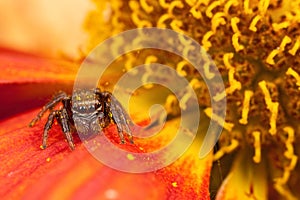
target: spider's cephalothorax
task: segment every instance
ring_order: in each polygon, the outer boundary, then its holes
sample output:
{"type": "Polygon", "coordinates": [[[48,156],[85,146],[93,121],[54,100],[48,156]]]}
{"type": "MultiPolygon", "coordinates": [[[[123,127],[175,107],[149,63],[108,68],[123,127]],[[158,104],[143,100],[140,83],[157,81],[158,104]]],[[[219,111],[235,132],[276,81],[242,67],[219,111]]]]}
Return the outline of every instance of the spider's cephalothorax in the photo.
{"type": "Polygon", "coordinates": [[[100,133],[102,129],[109,125],[113,121],[117,126],[119,136],[122,144],[124,141],[123,131],[128,135],[130,142],[133,142],[130,127],[131,122],[127,114],[117,99],[109,92],[101,92],[99,88],[87,90],[81,89],[74,91],[72,96],[68,96],[65,92],[60,92],[48,103],[47,103],[29,125],[31,127],[39,120],[47,110],[51,110],[44,128],[42,144],[42,148],[46,148],[48,133],[52,125],[55,117],[60,125],[67,141],[72,151],[75,147],[71,131],[71,127],[75,126],[77,132],[84,136],[89,136],[92,134],[96,134],[100,133]],[[54,110],[55,106],[61,102],[62,106],[59,110],[54,110]]]}

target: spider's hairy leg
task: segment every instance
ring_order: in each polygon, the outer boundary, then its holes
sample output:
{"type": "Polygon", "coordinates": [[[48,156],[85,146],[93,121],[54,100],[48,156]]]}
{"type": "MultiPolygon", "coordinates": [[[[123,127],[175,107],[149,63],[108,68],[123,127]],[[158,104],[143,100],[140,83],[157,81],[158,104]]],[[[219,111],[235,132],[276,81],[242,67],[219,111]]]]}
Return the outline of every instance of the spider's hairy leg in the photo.
{"type": "Polygon", "coordinates": [[[53,97],[53,99],[44,106],[33,120],[29,123],[29,127],[30,127],[34,126],[37,121],[39,121],[46,111],[53,108],[54,106],[62,100],[67,97],[67,94],[66,93],[61,91],[62,92],[60,92],[56,95],[53,97]]]}
{"type": "Polygon", "coordinates": [[[75,148],[75,146],[72,135],[69,122],[69,117],[66,108],[62,108],[58,113],[56,116],[57,119],[61,127],[66,139],[71,150],[74,150],[75,148]]]}
{"type": "Polygon", "coordinates": [[[45,125],[42,139],[42,144],[41,148],[44,149],[47,147],[48,132],[51,128],[54,120],[54,116],[55,118],[58,114],[58,111],[53,111],[49,114],[47,122],[45,125]]]}
{"type": "Polygon", "coordinates": [[[132,123],[128,115],[122,106],[119,102],[111,93],[107,93],[107,95],[110,100],[110,112],[113,113],[112,116],[112,118],[114,122],[117,126],[118,132],[121,139],[121,142],[124,143],[123,130],[125,129],[126,134],[127,134],[131,144],[132,142],[133,144],[133,137],[130,129],[129,124],[131,125],[132,123]]]}

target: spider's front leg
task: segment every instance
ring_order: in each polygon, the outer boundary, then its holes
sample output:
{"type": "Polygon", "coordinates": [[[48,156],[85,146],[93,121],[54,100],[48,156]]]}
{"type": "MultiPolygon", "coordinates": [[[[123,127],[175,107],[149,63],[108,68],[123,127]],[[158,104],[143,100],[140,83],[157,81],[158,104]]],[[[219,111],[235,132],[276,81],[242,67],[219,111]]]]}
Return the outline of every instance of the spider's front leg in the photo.
{"type": "Polygon", "coordinates": [[[130,143],[133,143],[133,137],[129,126],[133,124],[132,123],[128,115],[120,103],[111,93],[107,92],[104,92],[102,93],[105,98],[108,105],[108,110],[111,115],[110,117],[112,118],[114,122],[117,126],[119,136],[121,140],[121,143],[125,143],[124,137],[123,135],[124,129],[128,136],[130,143]]]}
{"type": "Polygon", "coordinates": [[[55,96],[54,96],[52,100],[45,105],[33,120],[29,123],[29,127],[30,127],[34,126],[37,121],[39,121],[46,111],[50,109],[50,110],[57,104],[67,97],[67,94],[65,92],[61,92],[59,93],[55,96]]]}

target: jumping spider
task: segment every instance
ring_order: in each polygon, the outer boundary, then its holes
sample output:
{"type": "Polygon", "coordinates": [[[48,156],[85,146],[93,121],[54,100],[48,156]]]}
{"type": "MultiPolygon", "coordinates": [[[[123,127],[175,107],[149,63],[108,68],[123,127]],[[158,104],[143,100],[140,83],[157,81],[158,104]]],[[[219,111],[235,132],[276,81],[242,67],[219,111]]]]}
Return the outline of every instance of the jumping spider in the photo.
{"type": "Polygon", "coordinates": [[[133,140],[130,128],[131,122],[127,114],[119,102],[111,93],[106,91],[102,92],[99,88],[86,90],[80,89],[73,92],[73,96],[68,95],[64,92],[60,92],[49,102],[45,105],[34,119],[29,124],[30,127],[34,126],[37,121],[39,121],[46,111],[50,111],[47,122],[44,127],[42,142],[42,147],[44,150],[47,146],[48,131],[50,130],[55,117],[59,124],[71,149],[74,150],[75,146],[71,132],[71,128],[75,127],[78,133],[88,136],[92,134],[96,134],[100,133],[102,129],[108,126],[113,121],[116,125],[118,130],[118,134],[122,144],[125,142],[123,134],[124,129],[131,143],[133,143],[133,140]],[[62,107],[58,110],[54,110],[54,108],[58,103],[62,103],[62,107]]]}

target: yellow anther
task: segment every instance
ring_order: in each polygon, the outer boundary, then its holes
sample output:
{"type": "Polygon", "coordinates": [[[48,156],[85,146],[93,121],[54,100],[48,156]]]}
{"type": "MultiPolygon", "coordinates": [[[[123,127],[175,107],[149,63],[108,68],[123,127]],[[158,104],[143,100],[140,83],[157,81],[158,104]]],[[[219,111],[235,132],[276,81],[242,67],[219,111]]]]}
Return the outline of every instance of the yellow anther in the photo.
{"type": "Polygon", "coordinates": [[[234,124],[233,123],[225,122],[225,120],[219,116],[215,114],[212,112],[212,108],[206,108],[204,111],[207,116],[211,118],[211,119],[215,121],[221,126],[223,126],[223,128],[230,132],[234,126],[234,124]]]}
{"type": "Polygon", "coordinates": [[[136,59],[134,55],[130,54],[127,54],[126,56],[126,60],[124,66],[127,71],[129,71],[131,68],[132,70],[133,64],[135,60],[136,59]]]}
{"type": "Polygon", "coordinates": [[[293,47],[291,47],[293,48],[288,51],[291,55],[295,56],[296,52],[299,50],[300,44],[300,39],[298,38],[295,43],[293,47]]]}
{"type": "Polygon", "coordinates": [[[286,158],[291,159],[293,158],[294,154],[293,141],[294,143],[294,129],[291,127],[286,127],[283,129],[287,134],[287,139],[285,143],[286,147],[286,150],[284,154],[286,158]]]}
{"type": "Polygon", "coordinates": [[[247,14],[252,14],[253,10],[252,12],[252,9],[250,9],[249,2],[249,0],[244,0],[244,5],[243,3],[244,8],[244,12],[247,14]]]}
{"type": "Polygon", "coordinates": [[[224,12],[227,16],[228,15],[229,9],[233,6],[238,6],[239,2],[236,0],[230,0],[225,4],[224,8],[224,12]]]}
{"type": "Polygon", "coordinates": [[[214,73],[210,72],[210,63],[208,62],[206,62],[203,67],[204,71],[204,74],[207,79],[211,79],[216,75],[214,73]]]}
{"type": "Polygon", "coordinates": [[[258,31],[257,30],[256,26],[257,22],[261,19],[261,16],[260,15],[256,15],[253,19],[250,24],[249,29],[250,30],[254,32],[258,31]]]}
{"type": "Polygon", "coordinates": [[[214,17],[213,16],[212,10],[217,7],[221,5],[221,2],[219,1],[215,1],[213,2],[207,7],[206,12],[206,16],[210,18],[214,17]]]}
{"type": "Polygon", "coordinates": [[[234,54],[232,53],[225,53],[223,56],[223,62],[226,68],[229,69],[234,67],[230,64],[229,60],[231,60],[233,58],[234,54]]]}
{"type": "Polygon", "coordinates": [[[266,59],[266,62],[271,65],[274,65],[275,64],[274,57],[281,51],[279,49],[275,49],[271,51],[271,52],[266,59]]]}
{"type": "Polygon", "coordinates": [[[267,108],[271,113],[270,122],[270,126],[269,133],[272,135],[276,134],[276,122],[278,113],[278,109],[279,103],[277,102],[272,102],[272,100],[268,89],[267,88],[265,80],[258,83],[260,84],[258,84],[262,91],[264,95],[265,102],[267,106],[267,108]]]}
{"type": "Polygon", "coordinates": [[[233,33],[232,40],[232,44],[235,49],[236,53],[237,52],[241,50],[244,49],[244,46],[239,44],[239,39],[240,33],[238,32],[234,34],[233,33]]]}
{"type": "Polygon", "coordinates": [[[237,28],[237,24],[241,21],[240,20],[238,17],[235,17],[231,18],[231,26],[234,33],[238,33],[239,31],[238,26],[237,28]]]}
{"type": "Polygon", "coordinates": [[[157,62],[158,58],[156,56],[152,55],[149,56],[148,55],[145,61],[145,64],[148,64],[157,62]]]}
{"type": "Polygon", "coordinates": [[[244,93],[244,99],[243,103],[242,116],[240,120],[239,119],[240,124],[242,124],[246,125],[248,122],[248,116],[250,104],[250,100],[253,95],[253,92],[249,90],[246,90],[244,93]]]}
{"type": "Polygon", "coordinates": [[[184,6],[184,4],[180,1],[171,1],[170,6],[169,4],[168,11],[169,15],[173,16],[171,15],[173,15],[173,11],[175,7],[179,8],[183,8],[184,6]]]}
{"type": "Polygon", "coordinates": [[[211,21],[212,25],[211,26],[212,31],[215,33],[219,25],[225,25],[226,23],[225,19],[222,17],[225,17],[225,13],[221,12],[217,12],[219,13],[216,13],[213,17],[211,21]]]}
{"type": "Polygon", "coordinates": [[[216,94],[213,98],[213,100],[217,102],[225,98],[226,97],[226,93],[224,90],[223,92],[216,94]]]}
{"type": "Polygon", "coordinates": [[[260,12],[263,14],[266,13],[267,9],[268,9],[270,0],[262,0],[260,1],[259,2],[258,7],[260,12]]]}
{"type": "Polygon", "coordinates": [[[199,0],[185,0],[186,3],[191,7],[196,6],[194,5],[198,5],[199,0]]]}
{"type": "Polygon", "coordinates": [[[277,23],[272,23],[272,26],[275,32],[276,32],[282,29],[288,28],[290,24],[290,21],[283,21],[285,22],[277,23]]]}
{"type": "Polygon", "coordinates": [[[183,33],[186,32],[182,29],[180,28],[183,26],[183,22],[180,20],[178,20],[174,19],[170,24],[171,28],[175,31],[180,32],[178,33],[183,33]]]}
{"type": "Polygon", "coordinates": [[[212,45],[210,41],[209,42],[209,38],[213,35],[214,35],[214,32],[212,31],[208,31],[208,33],[207,31],[203,37],[202,42],[203,47],[206,51],[209,50],[209,49],[212,45]]]}
{"type": "Polygon", "coordinates": [[[259,163],[261,160],[261,138],[260,140],[261,133],[259,131],[255,131],[253,132],[252,133],[252,134],[254,138],[254,147],[255,153],[253,157],[253,161],[256,163],[259,163]]]}
{"type": "Polygon", "coordinates": [[[154,7],[148,4],[147,1],[148,0],[140,0],[140,4],[142,8],[143,8],[145,12],[150,13],[154,10],[154,7]]]}
{"type": "Polygon", "coordinates": [[[239,81],[235,80],[234,76],[235,72],[235,68],[230,64],[229,59],[232,59],[233,57],[233,53],[225,53],[223,56],[223,60],[224,64],[229,71],[228,72],[228,77],[230,85],[230,87],[226,88],[226,92],[227,94],[231,94],[236,90],[240,90],[241,88],[241,83],[239,81]]]}
{"type": "Polygon", "coordinates": [[[224,154],[228,154],[234,151],[239,145],[239,144],[238,140],[234,139],[232,139],[231,142],[232,143],[228,146],[223,147],[217,151],[214,155],[214,156],[213,160],[215,161],[220,159],[220,158],[224,156],[224,154]]]}
{"type": "Polygon", "coordinates": [[[129,153],[128,155],[127,153],[127,159],[132,161],[133,160],[135,159],[134,155],[129,153]]]}
{"type": "Polygon", "coordinates": [[[187,67],[189,63],[185,60],[180,61],[177,65],[176,69],[177,73],[181,76],[186,76],[187,74],[187,72],[183,69],[186,65],[187,67]]]}
{"type": "Polygon", "coordinates": [[[190,12],[194,18],[198,19],[202,18],[202,16],[201,11],[200,11],[198,6],[196,5],[194,5],[190,10],[190,12]]]}
{"type": "Polygon", "coordinates": [[[174,94],[170,94],[170,96],[169,94],[166,100],[165,107],[166,111],[168,114],[177,115],[180,113],[180,109],[178,109],[179,107],[178,108],[178,103],[179,103],[175,95],[174,94]]]}
{"type": "Polygon", "coordinates": [[[169,19],[173,19],[172,18],[169,14],[164,14],[158,19],[157,23],[157,27],[162,28],[166,28],[166,24],[164,22],[169,19]]]}
{"type": "Polygon", "coordinates": [[[284,37],[279,47],[280,51],[284,51],[286,45],[292,42],[291,38],[287,36],[284,36],[284,37]]]}
{"type": "Polygon", "coordinates": [[[167,3],[166,0],[159,0],[159,3],[161,7],[166,9],[169,8],[170,4],[171,3],[167,3]]]}
{"type": "Polygon", "coordinates": [[[198,79],[194,78],[189,82],[189,84],[193,89],[194,90],[201,88],[202,83],[201,85],[201,83],[198,79]]]}
{"type": "Polygon", "coordinates": [[[148,27],[152,27],[152,23],[149,21],[145,20],[141,20],[139,17],[137,12],[133,12],[131,16],[132,20],[137,27],[139,28],[148,27]]]}
{"type": "Polygon", "coordinates": [[[300,90],[300,75],[290,67],[289,67],[286,73],[288,75],[289,75],[293,76],[296,80],[296,85],[298,86],[298,90],[300,90]]]}
{"type": "Polygon", "coordinates": [[[129,1],[129,7],[134,11],[139,11],[140,5],[138,1],[129,1]]]}

